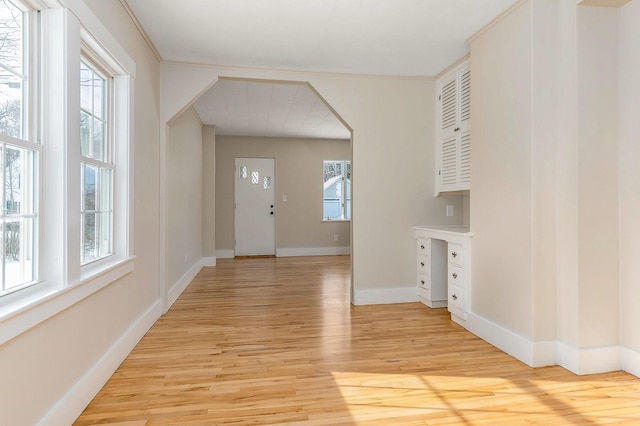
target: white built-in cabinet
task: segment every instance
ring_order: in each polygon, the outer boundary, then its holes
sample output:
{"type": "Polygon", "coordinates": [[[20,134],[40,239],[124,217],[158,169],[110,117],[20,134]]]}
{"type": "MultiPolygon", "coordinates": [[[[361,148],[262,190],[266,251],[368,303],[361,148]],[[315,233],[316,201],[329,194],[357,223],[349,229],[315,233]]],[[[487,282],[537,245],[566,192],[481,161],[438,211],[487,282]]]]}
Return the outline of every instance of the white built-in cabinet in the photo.
{"type": "Polygon", "coordinates": [[[445,226],[418,226],[414,228],[417,247],[417,253],[416,257],[417,265],[417,291],[419,300],[431,308],[447,307],[451,314],[454,321],[461,323],[467,319],[467,314],[470,310],[471,268],[471,239],[472,235],[467,227],[445,226]]]}
{"type": "Polygon", "coordinates": [[[471,74],[468,60],[461,63],[439,78],[436,82],[436,185],[436,195],[442,192],[470,190],[471,174],[471,131],[470,127],[471,103],[471,74]]]}

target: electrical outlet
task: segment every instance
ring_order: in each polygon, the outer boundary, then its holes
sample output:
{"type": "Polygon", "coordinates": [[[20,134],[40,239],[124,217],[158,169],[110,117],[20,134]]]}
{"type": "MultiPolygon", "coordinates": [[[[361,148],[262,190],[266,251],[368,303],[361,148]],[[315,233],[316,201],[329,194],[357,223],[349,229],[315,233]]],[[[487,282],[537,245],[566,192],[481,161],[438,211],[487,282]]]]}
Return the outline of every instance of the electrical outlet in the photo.
{"type": "Polygon", "coordinates": [[[340,241],[339,240],[339,236],[338,234],[334,234],[334,242],[340,241]]]}
{"type": "Polygon", "coordinates": [[[446,215],[447,217],[451,217],[454,216],[454,206],[452,205],[446,205],[446,215]]]}

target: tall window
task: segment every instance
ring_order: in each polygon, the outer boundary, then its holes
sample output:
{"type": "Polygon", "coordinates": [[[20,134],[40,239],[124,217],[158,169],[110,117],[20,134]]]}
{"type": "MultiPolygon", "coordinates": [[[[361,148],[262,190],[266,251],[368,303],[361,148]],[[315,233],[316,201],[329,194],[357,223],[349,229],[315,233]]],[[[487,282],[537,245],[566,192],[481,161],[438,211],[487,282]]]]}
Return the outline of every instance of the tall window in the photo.
{"type": "Polygon", "coordinates": [[[35,162],[40,148],[36,141],[36,119],[33,113],[34,96],[31,82],[36,80],[29,75],[33,66],[29,59],[30,35],[29,11],[24,4],[15,0],[0,0],[0,162],[2,169],[0,176],[0,265],[0,296],[7,293],[34,283],[36,278],[36,196],[35,162]]]}
{"type": "Polygon", "coordinates": [[[113,166],[109,110],[110,81],[95,65],[84,59],[80,64],[81,104],[80,121],[81,147],[81,263],[85,264],[112,254],[113,218],[113,166]]]}
{"type": "Polygon", "coordinates": [[[323,168],[323,220],[349,220],[351,215],[351,197],[350,193],[351,181],[351,166],[350,161],[324,161],[323,168]]]}

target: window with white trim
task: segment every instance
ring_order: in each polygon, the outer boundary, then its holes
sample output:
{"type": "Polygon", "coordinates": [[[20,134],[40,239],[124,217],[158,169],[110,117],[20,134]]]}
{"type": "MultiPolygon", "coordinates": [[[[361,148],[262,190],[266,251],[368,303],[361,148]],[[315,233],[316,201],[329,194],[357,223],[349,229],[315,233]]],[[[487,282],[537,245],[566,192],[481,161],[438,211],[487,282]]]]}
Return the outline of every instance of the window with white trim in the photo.
{"type": "Polygon", "coordinates": [[[113,179],[114,167],[112,159],[112,150],[110,116],[111,80],[94,64],[85,58],[80,63],[80,132],[81,170],[80,177],[81,199],[81,263],[85,264],[112,254],[113,192],[113,179]]]}
{"type": "Polygon", "coordinates": [[[350,161],[323,161],[323,220],[327,221],[336,220],[350,220],[351,214],[351,166],[350,161]]]}
{"type": "Polygon", "coordinates": [[[0,0],[0,163],[2,167],[0,177],[0,271],[0,297],[37,282],[37,248],[38,244],[37,221],[37,159],[41,149],[37,141],[38,128],[36,85],[34,57],[36,26],[35,11],[30,10],[25,3],[15,0],[0,0]]]}

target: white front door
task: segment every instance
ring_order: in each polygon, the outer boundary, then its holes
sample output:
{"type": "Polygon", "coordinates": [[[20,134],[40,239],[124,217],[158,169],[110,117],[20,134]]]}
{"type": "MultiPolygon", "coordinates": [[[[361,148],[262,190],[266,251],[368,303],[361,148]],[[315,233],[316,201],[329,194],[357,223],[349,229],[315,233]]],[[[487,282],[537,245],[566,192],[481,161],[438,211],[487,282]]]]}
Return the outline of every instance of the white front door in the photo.
{"type": "Polygon", "coordinates": [[[275,255],[275,198],[274,194],[275,180],[275,160],[264,158],[235,158],[235,256],[265,255],[275,255]]]}

